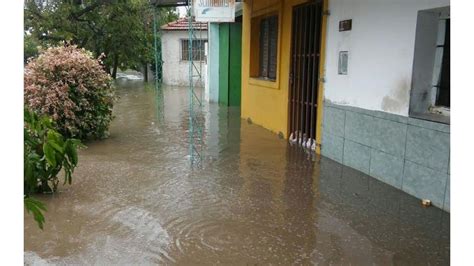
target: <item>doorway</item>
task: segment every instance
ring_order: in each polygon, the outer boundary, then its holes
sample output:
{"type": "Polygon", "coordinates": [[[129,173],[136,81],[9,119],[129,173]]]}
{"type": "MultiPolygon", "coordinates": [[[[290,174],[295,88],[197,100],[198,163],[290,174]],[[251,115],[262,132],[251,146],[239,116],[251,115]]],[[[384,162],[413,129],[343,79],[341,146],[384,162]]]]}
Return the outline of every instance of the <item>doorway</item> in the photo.
{"type": "Polygon", "coordinates": [[[219,26],[219,103],[226,106],[241,106],[241,57],[242,45],[241,47],[242,39],[242,17],[239,15],[234,23],[221,23],[219,26]]]}
{"type": "Polygon", "coordinates": [[[289,116],[288,125],[290,136],[290,141],[295,142],[305,147],[315,150],[316,146],[317,114],[319,87],[319,69],[321,57],[320,50],[323,9],[323,5],[322,1],[312,1],[309,3],[293,7],[292,22],[291,59],[289,86],[289,116]]]}

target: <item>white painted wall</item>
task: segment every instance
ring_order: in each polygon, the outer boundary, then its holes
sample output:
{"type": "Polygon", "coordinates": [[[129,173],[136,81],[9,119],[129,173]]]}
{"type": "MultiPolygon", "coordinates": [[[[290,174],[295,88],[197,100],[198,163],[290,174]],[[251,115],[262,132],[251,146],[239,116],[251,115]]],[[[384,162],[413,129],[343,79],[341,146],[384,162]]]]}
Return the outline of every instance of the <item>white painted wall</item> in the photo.
{"type": "Polygon", "coordinates": [[[327,33],[325,87],[325,99],[334,103],[359,107],[365,109],[383,111],[408,116],[409,102],[413,63],[417,14],[419,10],[441,7],[450,5],[450,0],[330,0],[327,33]],[[338,75],[338,57],[339,51],[349,51],[348,75],[338,75]],[[352,19],[352,31],[339,32],[339,20],[352,19]]]}
{"type": "MultiPolygon", "coordinates": [[[[203,72],[204,78],[203,76],[205,87],[205,91],[204,98],[206,102],[209,102],[209,71],[208,66],[207,64],[203,64],[203,72]]],[[[209,58],[209,43],[205,43],[205,52],[206,58],[209,58]]],[[[208,24],[209,26],[209,23],[208,24]]]]}
{"type": "MultiPolygon", "coordinates": [[[[181,39],[188,39],[188,31],[162,31],[161,40],[162,44],[163,73],[163,83],[168,85],[179,86],[188,86],[189,82],[189,61],[181,61],[181,39]]],[[[202,71],[203,79],[206,74],[204,66],[205,66],[206,62],[203,62],[203,67],[202,71]]],[[[202,32],[202,39],[207,39],[207,32],[202,32]]]]}
{"type": "Polygon", "coordinates": [[[209,32],[209,55],[208,59],[209,63],[209,101],[217,103],[219,100],[219,23],[210,23],[209,32]]]}

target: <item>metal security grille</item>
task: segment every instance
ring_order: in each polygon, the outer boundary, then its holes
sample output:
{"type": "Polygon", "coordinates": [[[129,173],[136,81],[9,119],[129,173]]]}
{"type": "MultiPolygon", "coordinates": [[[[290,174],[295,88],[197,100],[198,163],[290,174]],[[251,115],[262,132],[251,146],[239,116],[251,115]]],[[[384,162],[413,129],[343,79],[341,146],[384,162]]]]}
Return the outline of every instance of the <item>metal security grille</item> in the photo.
{"type": "MultiPolygon", "coordinates": [[[[205,48],[205,44],[208,40],[193,40],[192,49],[192,60],[195,61],[206,61],[205,48]]],[[[181,41],[181,60],[185,61],[189,61],[190,56],[189,49],[189,40],[185,39],[184,39],[182,40],[181,41]]]]}
{"type": "Polygon", "coordinates": [[[315,150],[316,146],[316,125],[319,75],[320,46],[322,15],[322,1],[315,1],[310,3],[294,7],[293,9],[292,28],[292,44],[290,81],[289,102],[289,122],[290,142],[297,143],[305,147],[315,150]]]}

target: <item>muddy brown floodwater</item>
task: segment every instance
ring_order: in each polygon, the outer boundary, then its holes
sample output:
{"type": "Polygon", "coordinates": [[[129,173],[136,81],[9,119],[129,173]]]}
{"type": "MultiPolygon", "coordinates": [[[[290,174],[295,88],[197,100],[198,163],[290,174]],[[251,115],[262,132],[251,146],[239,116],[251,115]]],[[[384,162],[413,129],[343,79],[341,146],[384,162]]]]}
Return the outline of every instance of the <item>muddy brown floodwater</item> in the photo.
{"type": "Polygon", "coordinates": [[[47,205],[45,231],[39,230],[31,217],[25,214],[25,264],[219,264],[283,264],[424,265],[450,264],[450,215],[435,207],[421,208],[419,200],[363,174],[328,159],[311,155],[297,147],[293,147],[275,134],[241,119],[239,108],[224,108],[210,103],[205,110],[205,158],[202,169],[191,170],[188,156],[188,96],[186,88],[164,87],[159,92],[140,82],[128,82],[118,83],[117,91],[120,97],[114,109],[115,118],[110,129],[110,139],[87,143],[88,148],[80,152],[80,163],[74,174],[73,184],[61,187],[60,192],[52,196],[41,196],[47,205]]]}

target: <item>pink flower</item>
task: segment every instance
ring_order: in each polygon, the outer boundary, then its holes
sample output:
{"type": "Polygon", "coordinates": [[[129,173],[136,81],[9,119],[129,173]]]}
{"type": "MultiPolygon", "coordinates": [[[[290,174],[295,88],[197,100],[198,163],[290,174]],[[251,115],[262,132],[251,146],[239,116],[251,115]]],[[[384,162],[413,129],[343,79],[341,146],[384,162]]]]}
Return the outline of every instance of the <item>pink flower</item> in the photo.
{"type": "Polygon", "coordinates": [[[95,60],[90,52],[72,45],[56,47],[51,47],[43,51],[38,58],[30,60],[25,69],[24,84],[24,92],[25,104],[35,111],[48,115],[56,122],[59,131],[65,135],[82,138],[95,137],[100,138],[106,135],[108,127],[112,118],[112,109],[114,97],[114,92],[111,82],[111,77],[102,69],[100,58],[95,60]],[[101,108],[105,102],[107,108],[101,108]]]}

